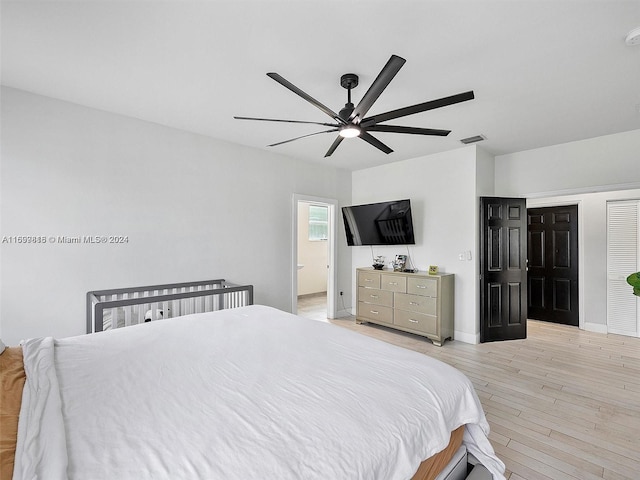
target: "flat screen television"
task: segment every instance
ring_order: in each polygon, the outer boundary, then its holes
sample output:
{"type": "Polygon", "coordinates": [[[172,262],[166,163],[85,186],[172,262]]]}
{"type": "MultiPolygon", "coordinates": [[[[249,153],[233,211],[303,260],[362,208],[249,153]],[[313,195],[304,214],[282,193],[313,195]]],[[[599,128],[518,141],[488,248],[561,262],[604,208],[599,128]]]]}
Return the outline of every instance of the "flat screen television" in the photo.
{"type": "Polygon", "coordinates": [[[391,201],[342,207],[342,211],[346,234],[348,246],[377,245],[400,245],[415,244],[410,199],[391,201]]]}

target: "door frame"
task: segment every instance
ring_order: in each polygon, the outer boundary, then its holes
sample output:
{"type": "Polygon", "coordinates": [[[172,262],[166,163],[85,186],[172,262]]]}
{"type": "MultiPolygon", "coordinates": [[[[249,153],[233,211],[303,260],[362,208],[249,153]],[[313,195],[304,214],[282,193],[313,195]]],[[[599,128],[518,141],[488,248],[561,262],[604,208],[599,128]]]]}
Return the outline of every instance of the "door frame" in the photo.
{"type": "Polygon", "coordinates": [[[562,206],[573,205],[577,205],[578,229],[578,312],[579,323],[578,328],[584,331],[585,325],[585,311],[584,304],[585,298],[584,283],[584,272],[585,268],[584,263],[584,217],[583,200],[574,198],[572,199],[560,200],[552,198],[536,198],[534,199],[526,198],[526,208],[538,208],[562,206]]]}
{"type": "Polygon", "coordinates": [[[336,265],[337,259],[337,252],[336,235],[337,229],[336,222],[338,205],[338,201],[334,199],[304,195],[294,193],[292,199],[292,242],[291,273],[291,312],[297,315],[298,277],[297,261],[298,255],[298,207],[299,203],[312,203],[328,206],[328,221],[327,260],[328,264],[327,275],[327,318],[332,319],[336,318],[336,295],[337,273],[336,265]]]}

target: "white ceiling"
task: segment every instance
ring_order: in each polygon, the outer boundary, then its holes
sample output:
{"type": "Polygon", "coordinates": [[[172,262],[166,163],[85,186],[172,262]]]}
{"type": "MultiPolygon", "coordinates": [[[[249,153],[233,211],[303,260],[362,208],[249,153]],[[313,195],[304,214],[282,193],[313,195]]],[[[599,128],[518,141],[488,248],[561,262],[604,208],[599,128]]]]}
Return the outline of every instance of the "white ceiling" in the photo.
{"type": "Polygon", "coordinates": [[[462,138],[483,133],[488,139],[479,145],[497,155],[640,128],[640,46],[626,46],[625,35],[640,24],[640,1],[516,1],[299,0],[221,1],[140,1],[2,2],[2,84],[40,94],[306,160],[324,163],[353,170],[457,148],[462,138]],[[339,85],[339,76],[350,71],[360,76],[360,84],[352,93],[356,104],[392,53],[408,60],[368,114],[371,115],[473,89],[475,100],[391,121],[392,124],[453,130],[447,138],[383,133],[374,134],[395,151],[388,156],[359,139],[345,140],[331,158],[322,158],[336,134],[322,134],[272,148],[265,145],[324,129],[316,126],[233,120],[234,115],[331,122],[329,117],[265,75],[273,70],[336,112],[345,105],[347,92],[339,85]]]}

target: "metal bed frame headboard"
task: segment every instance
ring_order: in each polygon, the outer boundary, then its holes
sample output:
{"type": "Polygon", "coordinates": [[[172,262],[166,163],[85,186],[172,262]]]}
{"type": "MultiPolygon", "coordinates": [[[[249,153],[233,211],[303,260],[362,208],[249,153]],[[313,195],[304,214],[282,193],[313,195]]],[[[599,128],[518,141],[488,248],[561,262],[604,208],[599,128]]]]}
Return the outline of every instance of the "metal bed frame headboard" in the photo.
{"type": "Polygon", "coordinates": [[[87,333],[99,332],[106,329],[132,325],[156,319],[159,317],[166,318],[193,313],[199,313],[243,306],[253,304],[253,285],[237,285],[222,279],[211,280],[100,290],[87,292],[86,300],[87,316],[86,321],[87,333]],[[105,325],[105,312],[111,315],[109,325],[105,325]],[[118,325],[118,313],[123,313],[122,325],[118,325]]]}

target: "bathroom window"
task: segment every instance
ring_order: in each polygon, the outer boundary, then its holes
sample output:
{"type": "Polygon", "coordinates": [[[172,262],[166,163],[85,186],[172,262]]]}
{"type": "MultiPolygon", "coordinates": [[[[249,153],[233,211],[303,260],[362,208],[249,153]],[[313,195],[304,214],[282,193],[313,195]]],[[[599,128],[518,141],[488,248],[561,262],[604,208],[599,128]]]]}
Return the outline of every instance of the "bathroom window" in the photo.
{"type": "Polygon", "coordinates": [[[322,241],[328,239],[328,207],[325,206],[309,205],[309,241],[322,241]]]}

